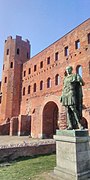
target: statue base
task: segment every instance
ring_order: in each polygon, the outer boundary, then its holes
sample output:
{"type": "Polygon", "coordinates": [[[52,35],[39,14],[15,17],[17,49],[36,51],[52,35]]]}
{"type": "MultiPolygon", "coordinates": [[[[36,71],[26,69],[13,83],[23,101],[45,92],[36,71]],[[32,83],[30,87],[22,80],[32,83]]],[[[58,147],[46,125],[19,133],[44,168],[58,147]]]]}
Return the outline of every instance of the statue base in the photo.
{"type": "Polygon", "coordinates": [[[90,177],[90,159],[89,152],[90,154],[89,141],[90,139],[88,135],[88,130],[57,130],[55,135],[54,138],[56,141],[56,166],[54,169],[54,173],[56,177],[57,175],[57,180],[58,178],[61,180],[88,180],[90,177]]]}

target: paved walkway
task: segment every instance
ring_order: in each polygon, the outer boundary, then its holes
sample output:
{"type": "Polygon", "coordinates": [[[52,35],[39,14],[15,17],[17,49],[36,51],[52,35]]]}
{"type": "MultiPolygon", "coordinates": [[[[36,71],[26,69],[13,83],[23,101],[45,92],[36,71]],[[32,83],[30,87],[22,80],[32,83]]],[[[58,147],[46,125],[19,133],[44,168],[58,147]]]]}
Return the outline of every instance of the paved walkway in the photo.
{"type": "Polygon", "coordinates": [[[13,145],[17,144],[30,143],[30,144],[36,142],[34,143],[38,142],[42,142],[42,144],[44,140],[44,142],[55,141],[52,139],[35,139],[31,138],[28,136],[0,136],[0,146],[5,145],[13,145]]]}

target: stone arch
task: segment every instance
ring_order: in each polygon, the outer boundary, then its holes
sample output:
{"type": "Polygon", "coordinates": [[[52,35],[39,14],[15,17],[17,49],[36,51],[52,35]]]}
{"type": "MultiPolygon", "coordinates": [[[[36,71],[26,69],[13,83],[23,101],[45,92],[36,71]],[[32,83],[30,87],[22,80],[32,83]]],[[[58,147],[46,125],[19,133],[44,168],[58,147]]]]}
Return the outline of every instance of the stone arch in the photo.
{"type": "Polygon", "coordinates": [[[53,135],[56,134],[56,129],[60,129],[59,128],[58,122],[60,121],[60,117],[62,109],[62,106],[60,102],[60,98],[58,96],[52,95],[53,96],[49,96],[45,97],[44,102],[42,104],[40,113],[41,115],[41,129],[42,127],[41,131],[42,137],[47,138],[53,138],[53,135]]]}
{"type": "Polygon", "coordinates": [[[56,133],[56,129],[58,129],[58,107],[55,102],[51,101],[50,101],[44,106],[43,113],[43,124],[42,128],[44,137],[47,138],[52,138],[55,133],[56,133]]]}

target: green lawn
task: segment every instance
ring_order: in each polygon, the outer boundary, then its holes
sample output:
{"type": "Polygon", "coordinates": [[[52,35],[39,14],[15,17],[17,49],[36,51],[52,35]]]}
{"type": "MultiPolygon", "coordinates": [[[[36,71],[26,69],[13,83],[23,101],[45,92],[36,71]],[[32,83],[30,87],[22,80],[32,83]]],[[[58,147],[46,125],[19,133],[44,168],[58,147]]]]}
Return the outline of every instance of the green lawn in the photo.
{"type": "Polygon", "coordinates": [[[34,180],[34,176],[35,177],[40,174],[44,172],[49,172],[49,171],[54,169],[55,165],[55,161],[56,157],[55,155],[43,155],[45,156],[40,156],[32,158],[28,157],[29,158],[21,158],[17,160],[12,162],[10,165],[11,166],[1,167],[0,168],[0,180],[27,180],[32,179],[34,180]]]}

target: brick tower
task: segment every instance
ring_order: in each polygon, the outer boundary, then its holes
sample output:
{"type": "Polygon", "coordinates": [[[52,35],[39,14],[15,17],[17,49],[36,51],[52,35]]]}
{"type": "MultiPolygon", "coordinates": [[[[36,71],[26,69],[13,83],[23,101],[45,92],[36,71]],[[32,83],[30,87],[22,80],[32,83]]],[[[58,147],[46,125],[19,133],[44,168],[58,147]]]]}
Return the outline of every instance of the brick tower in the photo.
{"type": "Polygon", "coordinates": [[[6,39],[8,40],[5,40],[4,55],[3,69],[2,80],[1,92],[2,92],[1,110],[1,116],[0,123],[4,122],[6,120],[4,119],[10,118],[16,116],[18,116],[20,112],[20,107],[21,93],[22,79],[22,75],[23,63],[29,60],[30,58],[30,44],[28,40],[24,41],[23,42],[22,37],[18,36],[16,36],[16,39],[12,39],[12,37],[11,36],[6,39]]]}

